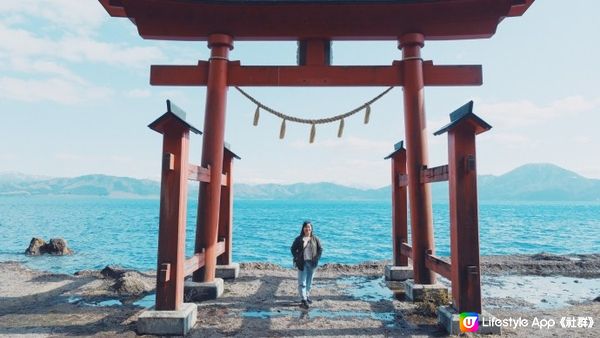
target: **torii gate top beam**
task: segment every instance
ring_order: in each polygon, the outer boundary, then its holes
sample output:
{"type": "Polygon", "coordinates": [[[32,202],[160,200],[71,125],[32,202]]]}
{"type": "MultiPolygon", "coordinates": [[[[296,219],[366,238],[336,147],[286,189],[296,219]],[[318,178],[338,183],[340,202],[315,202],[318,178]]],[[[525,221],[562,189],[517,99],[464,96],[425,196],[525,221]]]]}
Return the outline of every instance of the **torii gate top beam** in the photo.
{"type": "Polygon", "coordinates": [[[336,40],[396,40],[405,33],[422,33],[427,40],[446,40],[480,38],[489,38],[495,33],[497,25],[506,17],[521,16],[535,0],[286,0],[282,1],[268,0],[99,0],[112,17],[128,17],[137,27],[140,35],[147,39],[176,40],[206,40],[211,33],[231,34],[236,41],[299,40],[314,38],[336,40]]]}

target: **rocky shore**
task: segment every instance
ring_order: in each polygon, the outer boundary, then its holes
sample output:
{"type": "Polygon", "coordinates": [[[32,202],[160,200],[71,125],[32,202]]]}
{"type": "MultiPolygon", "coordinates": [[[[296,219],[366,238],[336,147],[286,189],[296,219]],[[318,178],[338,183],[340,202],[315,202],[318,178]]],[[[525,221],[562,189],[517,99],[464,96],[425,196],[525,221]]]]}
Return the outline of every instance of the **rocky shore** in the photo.
{"type": "MultiPolygon", "coordinates": [[[[301,311],[298,306],[295,271],[268,263],[242,263],[239,279],[225,282],[225,293],[220,299],[198,304],[198,323],[190,335],[194,337],[339,336],[397,337],[410,335],[427,336],[442,336],[446,334],[437,325],[437,320],[422,304],[405,301],[402,294],[390,291],[382,277],[385,262],[369,262],[357,265],[327,264],[319,268],[313,292],[314,303],[309,311],[301,311]]],[[[151,306],[155,276],[153,272],[140,272],[111,267],[98,271],[81,271],[72,276],[32,270],[16,262],[2,262],[0,266],[0,336],[43,337],[81,336],[86,337],[136,337],[135,323],[144,306],[151,306]]],[[[600,337],[600,254],[559,256],[541,253],[536,255],[491,256],[482,258],[482,283],[484,309],[501,319],[514,318],[555,320],[556,326],[545,329],[526,327],[504,329],[503,336],[532,337],[568,336],[587,337],[600,337]],[[596,322],[593,328],[562,328],[558,323],[564,316],[592,318],[596,322]]]]}

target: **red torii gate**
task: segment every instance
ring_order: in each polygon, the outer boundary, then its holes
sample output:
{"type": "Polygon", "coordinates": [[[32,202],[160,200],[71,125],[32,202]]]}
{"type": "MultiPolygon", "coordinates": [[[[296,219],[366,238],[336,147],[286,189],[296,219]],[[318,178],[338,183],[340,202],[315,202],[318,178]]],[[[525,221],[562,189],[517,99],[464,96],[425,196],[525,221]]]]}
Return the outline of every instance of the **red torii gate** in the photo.
{"type": "MultiPolygon", "coordinates": [[[[227,87],[232,86],[403,86],[408,188],[411,214],[412,242],[411,257],[413,261],[414,281],[418,284],[434,284],[435,276],[426,263],[427,257],[434,254],[430,189],[420,178],[422,170],[428,163],[423,86],[482,85],[481,66],[438,66],[422,59],[420,54],[426,40],[447,40],[491,37],[503,18],[522,15],[535,0],[317,0],[313,1],[295,0],[274,1],[252,0],[98,0],[112,17],[127,17],[134,23],[143,38],[152,39],[207,41],[211,52],[210,59],[191,66],[151,66],[151,85],[207,86],[207,92],[201,167],[211,167],[209,182],[220,182],[222,170],[227,87]],[[330,60],[330,45],[332,40],[394,40],[402,51],[402,60],[393,62],[391,66],[332,66],[330,60]],[[235,40],[244,41],[287,40],[299,41],[299,66],[244,66],[227,58],[235,40]]],[[[200,200],[196,242],[196,253],[204,250],[205,266],[194,273],[194,281],[212,281],[215,276],[218,227],[221,193],[220,185],[203,182],[200,187],[200,200]]]]}

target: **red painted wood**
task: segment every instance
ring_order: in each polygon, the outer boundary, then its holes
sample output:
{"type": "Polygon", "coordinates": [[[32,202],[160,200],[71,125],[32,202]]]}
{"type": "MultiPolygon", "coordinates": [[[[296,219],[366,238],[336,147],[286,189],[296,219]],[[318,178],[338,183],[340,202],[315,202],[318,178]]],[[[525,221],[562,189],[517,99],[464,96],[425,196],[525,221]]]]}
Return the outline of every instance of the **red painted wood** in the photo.
{"type": "Polygon", "coordinates": [[[443,165],[438,167],[422,169],[420,177],[421,183],[428,183],[439,182],[448,180],[448,165],[443,165]]]}
{"type": "Polygon", "coordinates": [[[434,65],[432,61],[423,61],[423,76],[425,85],[430,86],[468,86],[479,85],[483,84],[482,69],[481,65],[434,65]]]}
{"type": "Polygon", "coordinates": [[[219,241],[225,241],[224,253],[218,256],[217,261],[217,265],[228,265],[232,263],[232,247],[233,215],[233,181],[232,177],[233,163],[233,157],[232,153],[225,151],[223,163],[223,170],[226,174],[226,184],[224,184],[221,193],[221,202],[218,233],[219,241]]]}
{"type": "MultiPolygon", "coordinates": [[[[206,182],[206,183],[210,182],[211,173],[210,172],[210,166],[207,168],[191,164],[188,167],[188,179],[201,182],[206,182]]],[[[222,174],[221,179],[221,185],[225,187],[228,183],[228,179],[227,174],[222,174]]]]}
{"type": "MultiPolygon", "coordinates": [[[[205,253],[201,252],[194,255],[185,260],[184,267],[184,273],[186,277],[205,266],[205,253]]],[[[219,241],[216,246],[216,252],[217,256],[222,255],[225,251],[226,243],[219,241]]]]}
{"type": "Polygon", "coordinates": [[[449,164],[450,218],[451,238],[452,292],[454,307],[460,312],[472,312],[481,313],[481,299],[480,280],[478,214],[476,171],[475,165],[470,166],[468,162],[475,163],[475,131],[472,125],[467,121],[463,122],[448,132],[449,164]]]}
{"type": "Polygon", "coordinates": [[[183,302],[183,265],[185,257],[185,234],[187,202],[187,179],[189,131],[173,121],[173,123],[167,123],[163,136],[163,164],[161,178],[160,214],[159,223],[158,252],[156,299],[156,310],[178,310],[183,302]]]}
{"type": "Polygon", "coordinates": [[[398,186],[401,187],[407,187],[408,185],[408,175],[404,174],[400,174],[399,176],[398,174],[398,186]]]}
{"type": "Polygon", "coordinates": [[[395,40],[406,33],[420,32],[429,40],[484,38],[492,36],[501,20],[506,16],[521,15],[531,4],[531,0],[524,6],[516,4],[514,0],[445,0],[414,2],[372,1],[341,1],[333,3],[322,2],[266,1],[259,2],[247,1],[224,2],[220,1],[127,0],[118,6],[105,6],[106,0],[101,0],[108,13],[114,16],[128,16],[136,25],[141,36],[148,39],[205,40],[215,32],[225,32],[240,40],[298,40],[316,38],[336,40],[395,40]]]}
{"type": "Polygon", "coordinates": [[[201,165],[205,167],[210,167],[210,183],[200,182],[198,218],[196,237],[195,252],[201,252],[205,249],[205,267],[194,272],[193,281],[211,282],[215,279],[216,260],[217,256],[216,251],[220,206],[223,165],[227,84],[227,61],[229,50],[233,48],[233,41],[230,36],[222,34],[215,34],[210,36],[208,45],[211,50],[211,57],[209,66],[204,127],[204,134],[201,165]]]}
{"type": "Polygon", "coordinates": [[[193,86],[206,85],[208,80],[208,61],[198,61],[198,65],[152,65],[150,71],[150,85],[164,85],[171,86],[175,85],[180,86],[193,86]]]}
{"type": "Polygon", "coordinates": [[[406,243],[402,243],[400,247],[401,254],[410,258],[412,258],[412,247],[406,243]]]}
{"type": "Polygon", "coordinates": [[[425,263],[428,268],[433,271],[439,274],[448,279],[451,279],[451,264],[433,255],[426,255],[425,263]]]}
{"type": "Polygon", "coordinates": [[[210,182],[210,169],[195,165],[190,164],[188,167],[188,179],[191,180],[202,182],[210,182]]]}
{"type": "MultiPolygon", "coordinates": [[[[297,66],[242,66],[239,62],[230,61],[228,67],[228,78],[227,82],[229,86],[399,86],[403,85],[402,64],[399,60],[390,66],[333,66],[319,65],[297,66]]],[[[425,85],[436,86],[447,86],[482,85],[482,71],[480,65],[437,66],[430,61],[426,61],[423,66],[425,85]]],[[[155,65],[151,67],[150,81],[152,85],[161,85],[202,86],[207,84],[208,78],[208,62],[202,61],[197,65],[191,66],[155,65]]]]}
{"type": "Polygon", "coordinates": [[[406,255],[402,255],[400,248],[402,244],[408,242],[407,190],[406,186],[401,186],[399,181],[401,176],[406,175],[406,150],[402,149],[393,155],[392,160],[392,228],[393,250],[393,264],[396,266],[408,266],[408,258],[406,255]]]}
{"type": "Polygon", "coordinates": [[[192,274],[199,269],[205,265],[205,255],[202,251],[202,253],[197,253],[187,259],[186,259],[184,267],[184,272],[186,276],[188,276],[192,274]]]}
{"type": "Polygon", "coordinates": [[[423,64],[420,53],[424,40],[423,34],[414,34],[402,35],[399,45],[403,52],[404,78],[404,110],[407,163],[407,170],[409,182],[408,190],[409,194],[411,225],[413,272],[415,284],[435,284],[435,275],[425,266],[425,255],[427,250],[434,251],[431,200],[431,195],[429,186],[420,182],[421,167],[428,165],[427,134],[425,122],[424,97],[423,64]]]}
{"type": "Polygon", "coordinates": [[[325,39],[307,39],[305,40],[299,41],[303,48],[299,48],[298,52],[299,56],[298,64],[303,65],[328,65],[329,63],[327,48],[329,49],[330,41],[325,39]]]}

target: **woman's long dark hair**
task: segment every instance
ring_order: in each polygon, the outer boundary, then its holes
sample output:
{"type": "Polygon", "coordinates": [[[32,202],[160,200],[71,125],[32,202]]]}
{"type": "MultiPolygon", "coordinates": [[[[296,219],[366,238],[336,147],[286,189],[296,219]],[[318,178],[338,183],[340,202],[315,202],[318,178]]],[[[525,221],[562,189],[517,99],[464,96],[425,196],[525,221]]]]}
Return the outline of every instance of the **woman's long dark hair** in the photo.
{"type": "Polygon", "coordinates": [[[300,232],[300,236],[303,236],[304,234],[304,232],[303,231],[306,226],[309,225],[311,226],[311,237],[313,236],[314,228],[311,221],[307,220],[303,222],[302,227],[300,232]]]}

